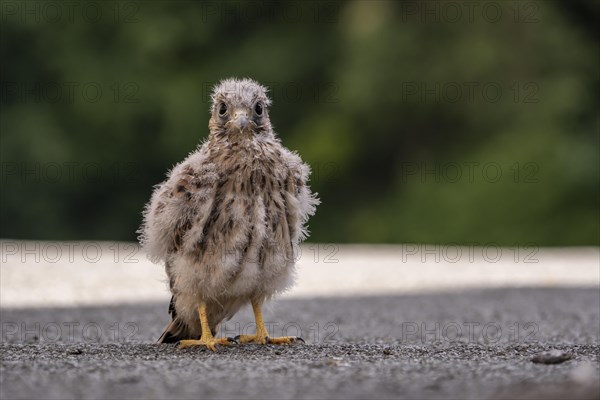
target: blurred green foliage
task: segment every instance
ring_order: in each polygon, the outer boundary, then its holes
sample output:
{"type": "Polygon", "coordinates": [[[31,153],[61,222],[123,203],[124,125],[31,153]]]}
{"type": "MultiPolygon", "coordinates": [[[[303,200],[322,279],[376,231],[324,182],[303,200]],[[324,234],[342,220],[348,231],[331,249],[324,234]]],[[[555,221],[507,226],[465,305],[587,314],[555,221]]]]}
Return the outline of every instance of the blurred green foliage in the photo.
{"type": "Polygon", "coordinates": [[[271,87],[271,118],[285,145],[299,152],[313,168],[313,185],[323,202],[310,224],[313,241],[344,242],[461,242],[552,245],[599,245],[599,119],[600,91],[596,2],[465,2],[451,9],[448,2],[386,2],[380,1],[263,3],[174,1],[53,3],[2,1],[0,50],[2,87],[1,122],[1,237],[41,239],[103,239],[134,240],[144,204],[167,170],[183,158],[207,135],[209,88],[229,76],[251,77],[271,87]]]}

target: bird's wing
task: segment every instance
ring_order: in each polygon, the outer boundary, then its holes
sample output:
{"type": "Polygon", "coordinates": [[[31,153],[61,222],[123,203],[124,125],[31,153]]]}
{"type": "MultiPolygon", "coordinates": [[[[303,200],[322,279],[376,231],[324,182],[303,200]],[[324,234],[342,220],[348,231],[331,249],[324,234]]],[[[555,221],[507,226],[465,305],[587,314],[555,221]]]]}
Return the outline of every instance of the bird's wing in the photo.
{"type": "Polygon", "coordinates": [[[308,230],[306,224],[310,216],[314,215],[317,205],[321,203],[316,194],[312,192],[308,183],[310,175],[310,167],[302,161],[300,157],[295,153],[288,151],[286,163],[289,169],[285,187],[286,195],[287,216],[290,233],[290,240],[295,244],[305,239],[308,235],[308,230]]]}
{"type": "Polygon", "coordinates": [[[144,222],[140,231],[140,242],[150,258],[154,262],[167,261],[170,254],[185,250],[182,247],[186,235],[192,232],[196,235],[201,234],[203,226],[209,215],[217,184],[218,178],[214,164],[210,163],[201,148],[172,169],[167,180],[156,187],[151,199],[144,212],[144,222]]]}

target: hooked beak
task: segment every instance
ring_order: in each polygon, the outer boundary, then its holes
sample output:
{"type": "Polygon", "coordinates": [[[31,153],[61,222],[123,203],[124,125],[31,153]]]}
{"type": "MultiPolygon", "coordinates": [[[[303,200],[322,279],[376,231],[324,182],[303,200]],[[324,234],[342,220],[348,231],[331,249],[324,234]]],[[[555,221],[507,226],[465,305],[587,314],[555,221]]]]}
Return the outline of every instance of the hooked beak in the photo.
{"type": "Polygon", "coordinates": [[[249,121],[247,111],[243,110],[236,110],[233,117],[233,125],[238,128],[240,132],[244,130],[249,124],[249,121]]]}

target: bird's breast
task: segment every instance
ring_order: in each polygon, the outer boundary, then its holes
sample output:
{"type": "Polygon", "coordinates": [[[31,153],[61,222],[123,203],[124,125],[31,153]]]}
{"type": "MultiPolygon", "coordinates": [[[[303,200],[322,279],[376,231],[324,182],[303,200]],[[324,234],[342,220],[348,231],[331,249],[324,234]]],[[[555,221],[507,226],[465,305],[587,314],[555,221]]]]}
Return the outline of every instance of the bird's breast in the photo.
{"type": "Polygon", "coordinates": [[[251,154],[235,152],[220,160],[221,170],[215,192],[211,215],[206,222],[205,231],[205,245],[216,246],[223,243],[227,244],[226,248],[221,250],[244,258],[242,253],[253,247],[263,253],[268,245],[277,247],[273,251],[289,252],[289,230],[286,212],[286,181],[288,169],[284,162],[278,159],[276,151],[251,154]]]}

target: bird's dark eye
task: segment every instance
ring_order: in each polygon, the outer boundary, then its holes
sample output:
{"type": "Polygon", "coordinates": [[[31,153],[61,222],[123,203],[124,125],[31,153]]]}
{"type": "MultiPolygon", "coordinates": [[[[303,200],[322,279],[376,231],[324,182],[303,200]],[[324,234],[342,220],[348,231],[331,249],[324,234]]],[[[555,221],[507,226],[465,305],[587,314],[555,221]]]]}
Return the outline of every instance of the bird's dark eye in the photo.
{"type": "Polygon", "coordinates": [[[261,116],[263,112],[263,106],[261,102],[257,102],[255,106],[255,111],[257,115],[261,116]]]}
{"type": "Polygon", "coordinates": [[[220,116],[224,116],[225,115],[227,111],[227,107],[225,103],[221,102],[219,106],[219,114],[220,116]]]}

